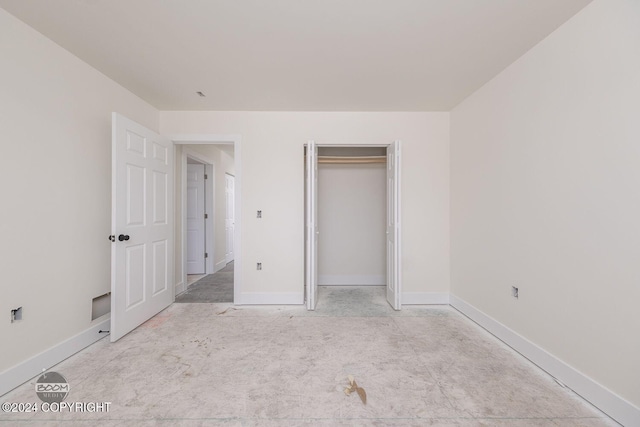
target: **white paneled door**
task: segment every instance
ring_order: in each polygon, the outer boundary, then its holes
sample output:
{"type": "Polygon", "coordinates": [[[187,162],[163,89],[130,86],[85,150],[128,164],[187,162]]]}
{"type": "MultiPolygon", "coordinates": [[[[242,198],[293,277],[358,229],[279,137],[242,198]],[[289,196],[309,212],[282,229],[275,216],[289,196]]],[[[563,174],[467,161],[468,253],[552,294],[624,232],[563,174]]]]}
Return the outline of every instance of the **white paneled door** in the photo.
{"type": "Polygon", "coordinates": [[[117,340],[171,304],[174,300],[173,273],[173,142],[114,112],[112,122],[112,203],[111,302],[111,321],[110,334],[112,343],[117,340]]]}
{"type": "Polygon", "coordinates": [[[187,274],[205,274],[205,164],[187,164],[187,188],[186,201],[187,205],[186,224],[187,255],[186,266],[187,274]]]}
{"type": "Polygon", "coordinates": [[[318,297],[318,239],[319,235],[318,222],[318,148],[314,141],[309,141],[306,147],[306,180],[305,233],[305,273],[306,297],[307,309],[311,310],[315,310],[318,297]]]}
{"type": "Polygon", "coordinates": [[[225,218],[226,251],[225,255],[226,263],[228,263],[234,260],[234,244],[235,222],[235,177],[225,173],[225,199],[226,203],[225,218]]]}
{"type": "Polygon", "coordinates": [[[387,147],[387,220],[386,224],[387,244],[387,299],[390,305],[396,310],[401,310],[401,274],[400,261],[401,261],[400,230],[400,141],[396,141],[387,147]]]}

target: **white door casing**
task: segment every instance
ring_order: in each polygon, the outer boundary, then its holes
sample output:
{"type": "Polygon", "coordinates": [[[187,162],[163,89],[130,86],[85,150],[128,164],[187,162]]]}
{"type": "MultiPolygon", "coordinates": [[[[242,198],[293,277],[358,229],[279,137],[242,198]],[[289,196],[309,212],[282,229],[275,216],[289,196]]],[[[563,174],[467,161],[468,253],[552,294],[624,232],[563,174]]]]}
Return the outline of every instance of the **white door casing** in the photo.
{"type": "Polygon", "coordinates": [[[187,260],[186,264],[187,274],[205,274],[206,270],[205,265],[205,176],[205,164],[187,164],[187,188],[186,192],[187,204],[187,234],[186,238],[187,242],[187,260]]]}
{"type": "Polygon", "coordinates": [[[318,239],[319,235],[318,222],[318,160],[318,148],[314,141],[309,141],[306,147],[306,205],[305,212],[306,216],[305,221],[306,225],[305,230],[305,265],[306,301],[308,310],[315,310],[318,297],[318,239]]]}
{"type": "Polygon", "coordinates": [[[173,277],[173,189],[174,185],[173,170],[173,145],[171,141],[114,112],[112,118],[112,194],[111,311],[110,340],[114,342],[171,304],[174,300],[173,277]]]}
{"type": "Polygon", "coordinates": [[[387,147],[387,218],[386,223],[387,245],[387,301],[396,310],[401,310],[401,244],[400,240],[401,236],[400,219],[400,164],[401,160],[400,151],[400,141],[395,141],[387,147]]]}
{"type": "Polygon", "coordinates": [[[234,260],[234,245],[235,223],[235,177],[225,173],[225,200],[226,202],[225,217],[226,253],[225,255],[226,259],[226,264],[234,260]]]}

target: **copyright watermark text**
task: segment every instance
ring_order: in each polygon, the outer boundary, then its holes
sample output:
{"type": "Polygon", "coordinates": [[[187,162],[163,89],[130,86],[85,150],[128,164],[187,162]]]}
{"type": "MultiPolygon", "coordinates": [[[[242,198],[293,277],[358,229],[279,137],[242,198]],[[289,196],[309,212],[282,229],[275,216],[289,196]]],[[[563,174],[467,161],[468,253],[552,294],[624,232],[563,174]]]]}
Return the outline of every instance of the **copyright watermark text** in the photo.
{"type": "Polygon", "coordinates": [[[110,411],[111,402],[64,402],[19,403],[13,402],[5,402],[1,404],[2,412],[9,413],[34,413],[38,412],[53,413],[105,413],[110,411]]]}

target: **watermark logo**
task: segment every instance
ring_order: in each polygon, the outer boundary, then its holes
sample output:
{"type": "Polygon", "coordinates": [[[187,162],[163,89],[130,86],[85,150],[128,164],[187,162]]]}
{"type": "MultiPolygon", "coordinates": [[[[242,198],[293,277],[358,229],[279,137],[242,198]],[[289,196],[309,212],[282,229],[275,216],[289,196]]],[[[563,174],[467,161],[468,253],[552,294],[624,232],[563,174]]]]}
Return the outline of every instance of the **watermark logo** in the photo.
{"type": "Polygon", "coordinates": [[[35,390],[37,395],[43,402],[52,403],[60,403],[68,396],[70,388],[65,378],[60,373],[50,371],[52,372],[46,372],[39,377],[35,385],[35,390]]]}

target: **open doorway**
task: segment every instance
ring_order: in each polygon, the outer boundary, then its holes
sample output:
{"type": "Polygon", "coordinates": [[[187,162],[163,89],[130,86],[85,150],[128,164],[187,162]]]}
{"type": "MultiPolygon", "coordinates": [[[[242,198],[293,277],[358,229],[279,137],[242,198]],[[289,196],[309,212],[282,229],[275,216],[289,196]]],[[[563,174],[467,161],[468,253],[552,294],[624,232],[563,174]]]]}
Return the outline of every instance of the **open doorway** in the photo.
{"type": "MultiPolygon", "coordinates": [[[[237,263],[227,261],[229,239],[235,244],[237,239],[236,230],[227,233],[226,225],[229,195],[226,186],[226,175],[237,175],[234,143],[194,141],[178,141],[174,139],[176,150],[176,169],[181,178],[176,181],[176,191],[181,201],[180,206],[176,210],[177,228],[176,233],[182,243],[176,252],[176,268],[182,278],[182,286],[176,289],[176,302],[231,303],[237,303],[235,296],[238,281],[236,273],[237,263]],[[201,198],[197,195],[202,187],[202,182],[205,188],[203,200],[206,207],[203,213],[201,210],[201,198]],[[201,226],[204,222],[204,251],[201,240],[201,226]],[[203,165],[205,172],[200,183],[196,176],[201,173],[203,165]],[[199,220],[201,212],[203,220],[199,220]],[[200,252],[202,256],[196,256],[200,252]]],[[[232,191],[234,196],[237,188],[233,187],[232,191]]],[[[235,197],[230,197],[233,204],[235,197]]],[[[238,208],[234,205],[232,211],[238,208]]]]}
{"type": "Polygon", "coordinates": [[[386,301],[396,310],[400,309],[399,204],[399,142],[385,146],[335,146],[308,144],[307,149],[305,205],[306,225],[306,294],[307,308],[313,310],[324,294],[326,300],[336,300],[342,295],[358,293],[370,300],[386,301]]]}

